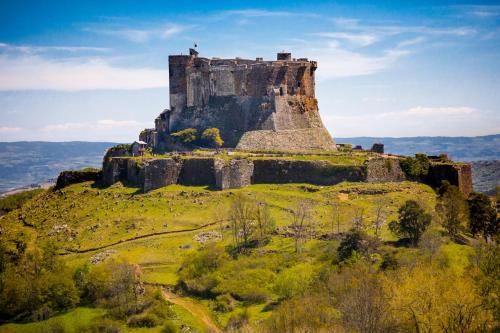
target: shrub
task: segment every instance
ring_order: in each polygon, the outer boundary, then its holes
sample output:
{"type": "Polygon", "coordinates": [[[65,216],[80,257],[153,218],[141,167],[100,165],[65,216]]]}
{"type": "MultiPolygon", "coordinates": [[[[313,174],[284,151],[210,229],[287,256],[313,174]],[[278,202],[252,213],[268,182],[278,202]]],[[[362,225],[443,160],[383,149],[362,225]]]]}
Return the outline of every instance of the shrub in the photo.
{"type": "Polygon", "coordinates": [[[161,330],[161,333],[176,333],[180,331],[178,329],[172,321],[166,321],[164,325],[161,330]]]}
{"type": "Polygon", "coordinates": [[[338,258],[340,261],[344,261],[350,258],[356,254],[362,255],[367,257],[374,253],[379,246],[379,242],[377,238],[369,236],[364,232],[357,229],[353,229],[347,233],[343,238],[337,250],[338,258]]]}
{"type": "Polygon", "coordinates": [[[497,213],[490,200],[485,194],[473,192],[467,201],[470,213],[470,220],[469,227],[470,231],[474,236],[478,234],[482,235],[485,240],[487,240],[498,233],[500,229],[499,226],[499,221],[497,218],[497,213]]]}
{"type": "Polygon", "coordinates": [[[224,143],[220,135],[220,132],[218,128],[208,128],[203,131],[201,138],[204,143],[205,144],[209,147],[220,148],[224,143]]]}
{"type": "Polygon", "coordinates": [[[216,311],[223,312],[230,312],[234,310],[235,306],[234,306],[236,301],[228,294],[223,294],[216,297],[216,303],[215,307],[216,311]]]}
{"type": "Polygon", "coordinates": [[[313,266],[306,264],[299,264],[281,272],[276,279],[273,287],[273,291],[281,297],[284,298],[290,298],[297,295],[301,294],[308,286],[312,282],[313,276],[313,266]]]}
{"type": "Polygon", "coordinates": [[[186,144],[191,143],[197,140],[198,136],[197,130],[193,128],[189,128],[170,134],[171,137],[178,141],[186,144]]]}
{"type": "Polygon", "coordinates": [[[425,211],[415,200],[408,200],[399,208],[398,212],[399,216],[398,221],[392,221],[389,225],[390,230],[396,235],[409,238],[415,246],[423,233],[431,223],[431,215],[425,212],[425,211]]]}
{"type": "Polygon", "coordinates": [[[127,326],[132,327],[149,327],[147,328],[155,327],[161,324],[162,320],[155,315],[153,314],[147,313],[145,314],[135,315],[130,317],[127,321],[127,326]]]}
{"type": "Polygon", "coordinates": [[[411,178],[422,178],[427,176],[429,171],[430,166],[430,162],[428,157],[424,154],[416,154],[414,158],[408,157],[401,161],[400,165],[405,174],[411,178]]]}

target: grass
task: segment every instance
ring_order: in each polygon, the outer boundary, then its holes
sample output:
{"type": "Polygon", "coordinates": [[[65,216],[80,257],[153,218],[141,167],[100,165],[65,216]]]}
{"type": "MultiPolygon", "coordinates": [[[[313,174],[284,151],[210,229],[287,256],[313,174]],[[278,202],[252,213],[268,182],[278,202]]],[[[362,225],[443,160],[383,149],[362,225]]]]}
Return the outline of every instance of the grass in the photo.
{"type": "MultiPolygon", "coordinates": [[[[145,193],[138,193],[136,189],[117,184],[105,189],[95,187],[92,181],[73,185],[56,192],[47,191],[35,197],[3,218],[1,241],[13,247],[11,240],[18,239],[21,234],[32,244],[37,237],[49,237],[57,241],[62,248],[85,249],[121,242],[108,248],[117,251],[110,256],[125,259],[141,266],[144,281],[169,285],[176,285],[178,278],[178,271],[186,255],[200,246],[193,238],[201,231],[219,230],[217,224],[198,231],[181,232],[223,218],[237,192],[268,204],[273,218],[278,226],[288,225],[291,220],[290,210],[301,200],[309,201],[313,208],[313,217],[319,233],[332,232],[332,202],[338,203],[340,208],[341,233],[351,228],[351,220],[356,209],[364,210],[366,227],[374,222],[374,211],[379,202],[383,202],[387,222],[396,219],[399,206],[406,200],[417,198],[428,210],[435,206],[435,192],[426,185],[411,182],[393,183],[342,183],[332,186],[317,186],[305,184],[257,184],[235,190],[213,191],[205,187],[173,185],[145,193]],[[178,233],[153,236],[132,241],[123,241],[135,236],[145,235],[160,231],[182,231],[178,233]],[[55,225],[67,225],[67,231],[48,236],[55,225]]],[[[317,267],[331,263],[338,241],[308,240],[300,257],[295,255],[293,239],[273,236],[269,244],[255,250],[248,256],[235,263],[235,267],[241,268],[259,266],[278,274],[283,268],[307,261],[317,267]]],[[[72,324],[79,322],[85,323],[102,314],[104,310],[78,308],[44,322],[29,324],[11,324],[0,326],[0,333],[13,331],[28,332],[40,331],[54,319],[72,324]]],[[[267,302],[259,304],[238,303],[234,311],[226,313],[214,312],[217,320],[223,327],[230,317],[246,309],[252,320],[261,320],[270,315],[269,306],[278,299],[274,293],[267,302]]],[[[451,265],[465,267],[465,258],[470,248],[452,244],[443,247],[451,265]]],[[[69,266],[74,267],[89,263],[91,257],[102,250],[83,253],[67,253],[64,257],[69,266]]],[[[173,306],[177,315],[176,324],[185,323],[202,331],[202,325],[186,310],[178,306],[173,306]]],[[[381,236],[383,240],[395,240],[385,224],[381,236]]],[[[213,300],[199,300],[208,311],[214,307],[213,300]]],[[[223,244],[230,244],[230,234],[226,230],[223,244]]],[[[141,332],[137,329],[132,330],[124,327],[124,331],[141,332]]]]}

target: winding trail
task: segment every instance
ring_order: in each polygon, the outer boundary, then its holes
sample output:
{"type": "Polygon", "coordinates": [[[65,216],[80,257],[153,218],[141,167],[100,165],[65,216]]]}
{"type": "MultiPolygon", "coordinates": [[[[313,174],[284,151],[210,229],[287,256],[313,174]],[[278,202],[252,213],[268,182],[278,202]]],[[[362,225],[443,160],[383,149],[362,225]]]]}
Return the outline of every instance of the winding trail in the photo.
{"type": "Polygon", "coordinates": [[[173,234],[189,232],[200,230],[210,226],[212,226],[222,221],[211,222],[194,228],[177,230],[157,232],[133,237],[127,239],[123,239],[115,242],[97,247],[85,249],[77,249],[65,248],[63,249],[68,252],[65,253],[60,253],[60,255],[67,255],[71,253],[85,253],[100,250],[124,243],[142,239],[156,236],[161,235],[173,234]]]}
{"type": "Polygon", "coordinates": [[[215,324],[210,315],[202,305],[196,302],[189,298],[180,296],[168,290],[169,289],[162,288],[162,293],[166,300],[185,309],[191,313],[192,315],[203,323],[207,330],[207,332],[220,333],[224,332],[215,324]]]}

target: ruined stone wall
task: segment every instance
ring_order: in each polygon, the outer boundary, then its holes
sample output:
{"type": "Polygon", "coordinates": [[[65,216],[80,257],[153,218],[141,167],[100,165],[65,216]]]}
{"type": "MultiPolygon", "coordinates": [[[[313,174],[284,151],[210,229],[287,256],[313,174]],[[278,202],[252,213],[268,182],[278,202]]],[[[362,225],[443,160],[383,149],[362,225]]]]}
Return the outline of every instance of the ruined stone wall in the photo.
{"type": "Polygon", "coordinates": [[[252,183],[307,183],[319,185],[331,185],[339,183],[343,181],[350,181],[355,182],[360,181],[364,181],[366,177],[366,167],[362,166],[349,166],[333,165],[327,161],[313,161],[291,160],[269,159],[254,160],[254,170],[252,178],[252,183]]]}
{"type": "Polygon", "coordinates": [[[454,164],[448,163],[446,164],[438,163],[431,164],[427,178],[425,181],[430,185],[436,188],[440,186],[443,180],[447,180],[452,185],[457,186],[464,196],[467,198],[472,191],[472,173],[470,164],[454,164]]]}
{"type": "Polygon", "coordinates": [[[402,181],[406,180],[406,177],[400,166],[399,159],[385,158],[372,158],[366,162],[367,169],[367,173],[366,182],[393,182],[402,181]]]}
{"type": "Polygon", "coordinates": [[[183,160],[182,168],[179,177],[178,183],[184,185],[204,185],[213,186],[215,185],[214,162],[214,158],[191,158],[183,160]]]}
{"type": "MultiPolygon", "coordinates": [[[[251,184],[264,183],[307,183],[319,185],[332,185],[343,181],[360,182],[373,182],[404,181],[406,178],[400,167],[398,159],[372,158],[363,165],[333,165],[329,161],[313,160],[292,160],[271,158],[250,160],[246,159],[234,159],[227,161],[216,158],[194,158],[176,159],[172,158],[140,160],[136,159],[115,157],[106,161],[103,166],[103,182],[108,185],[121,181],[130,186],[135,186],[147,191],[172,184],[213,186],[219,189],[238,188],[251,184]]],[[[431,165],[429,176],[421,181],[437,188],[444,179],[458,187],[466,197],[472,190],[471,167],[467,164],[443,164],[437,163],[431,165]]]]}

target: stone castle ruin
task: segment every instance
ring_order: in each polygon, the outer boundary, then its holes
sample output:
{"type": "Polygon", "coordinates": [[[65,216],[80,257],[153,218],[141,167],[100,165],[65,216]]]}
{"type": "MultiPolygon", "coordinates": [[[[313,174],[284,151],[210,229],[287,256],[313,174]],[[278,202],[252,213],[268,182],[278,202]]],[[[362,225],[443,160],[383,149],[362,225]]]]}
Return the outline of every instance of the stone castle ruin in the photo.
{"type": "Polygon", "coordinates": [[[199,56],[196,50],[190,49],[189,55],[169,55],[169,74],[170,108],[163,111],[155,120],[155,128],[143,130],[139,138],[161,152],[169,149],[168,144],[170,134],[188,128],[194,128],[200,131],[214,127],[219,129],[224,142],[224,147],[248,150],[277,150],[300,151],[313,150],[332,151],[336,150],[334,142],[321,120],[315,95],[315,71],[318,64],[305,58],[292,59],[290,53],[277,53],[277,61],[264,61],[261,57],[254,60],[236,58],[232,59],[204,58],[199,56]]]}

